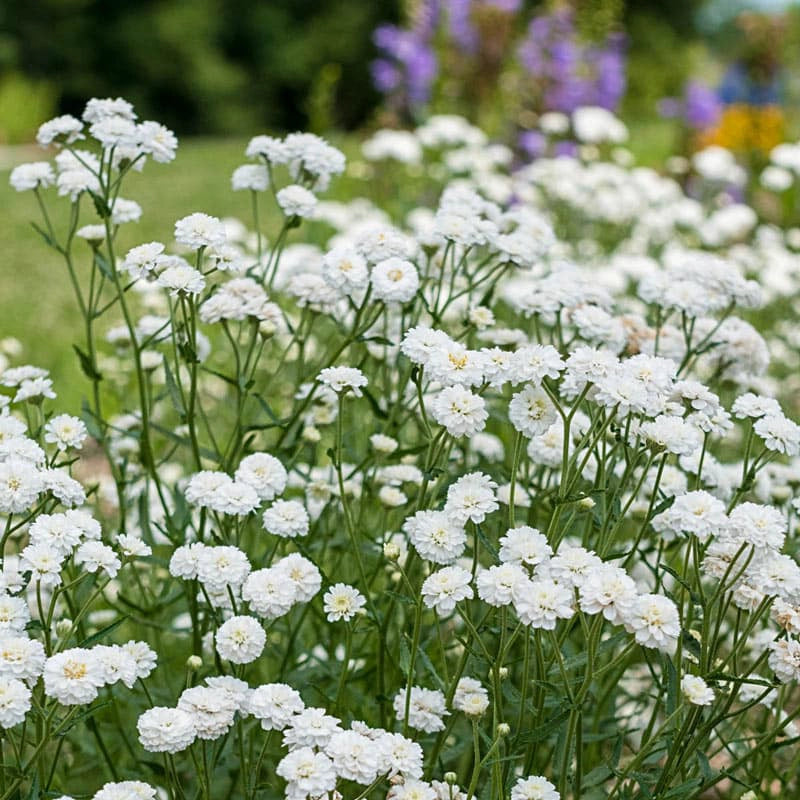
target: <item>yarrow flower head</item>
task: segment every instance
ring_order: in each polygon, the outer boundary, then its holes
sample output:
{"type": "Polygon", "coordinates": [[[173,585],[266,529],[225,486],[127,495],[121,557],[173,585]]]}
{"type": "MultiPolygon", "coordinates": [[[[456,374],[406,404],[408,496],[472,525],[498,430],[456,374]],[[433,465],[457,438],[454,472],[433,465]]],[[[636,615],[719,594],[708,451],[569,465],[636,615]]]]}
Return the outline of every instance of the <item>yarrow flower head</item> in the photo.
{"type": "Polygon", "coordinates": [[[329,622],[349,621],[366,605],[366,598],[354,587],[341,583],[337,583],[326,592],[323,598],[323,608],[329,622]]]}
{"type": "Polygon", "coordinates": [[[328,367],[323,369],[318,376],[318,380],[324,385],[336,392],[342,394],[351,390],[356,397],[362,396],[361,389],[366,386],[368,382],[366,377],[361,370],[350,367],[341,366],[339,367],[328,367]]]}

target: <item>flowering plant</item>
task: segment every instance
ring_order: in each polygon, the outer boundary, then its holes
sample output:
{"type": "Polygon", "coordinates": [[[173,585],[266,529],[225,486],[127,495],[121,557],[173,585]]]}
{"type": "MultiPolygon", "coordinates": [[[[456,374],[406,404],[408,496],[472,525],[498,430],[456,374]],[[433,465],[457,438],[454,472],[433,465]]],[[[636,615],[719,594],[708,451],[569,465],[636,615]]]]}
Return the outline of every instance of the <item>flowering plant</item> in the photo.
{"type": "MultiPolygon", "coordinates": [[[[142,211],[120,195],[128,172],[175,157],[176,137],[120,100],[90,100],[81,120],[62,116],[41,127],[39,141],[57,148],[54,161],[17,166],[10,182],[41,205],[40,235],[62,260],[84,323],[76,350],[88,387],[81,418],[56,412],[48,371],[26,364],[0,373],[0,511],[5,515],[0,630],[1,799],[90,794],[97,799],[235,797],[550,800],[557,798],[691,798],[722,785],[731,797],[766,788],[796,794],[800,608],[795,511],[800,430],[772,395],[766,341],[742,316],[770,299],[740,265],[756,261],[736,258],[740,235],[700,241],[715,212],[687,199],[670,179],[608,163],[546,158],[514,174],[481,133],[458,118],[434,118],[401,142],[438,155],[453,170],[434,207],[415,206],[402,226],[366,200],[338,203],[318,199],[345,167],[344,154],[314,135],[256,136],[231,188],[253,194],[252,230],[195,211],[174,223],[174,246],[153,241],[119,252],[119,230],[142,211]],[[307,225],[326,232],[324,249],[295,240],[307,225]],[[66,229],[53,211],[52,185],[65,208],[66,229]]],[[[374,160],[397,152],[395,134],[364,145],[374,160]]]]}

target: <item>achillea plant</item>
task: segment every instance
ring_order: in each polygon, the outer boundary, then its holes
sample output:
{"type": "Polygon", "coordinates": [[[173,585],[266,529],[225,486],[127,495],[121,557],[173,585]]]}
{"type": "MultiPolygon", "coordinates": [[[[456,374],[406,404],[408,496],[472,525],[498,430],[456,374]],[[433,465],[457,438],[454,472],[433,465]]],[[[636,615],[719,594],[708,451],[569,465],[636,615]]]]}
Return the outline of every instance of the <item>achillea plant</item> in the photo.
{"type": "MultiPolygon", "coordinates": [[[[311,134],[253,138],[231,188],[253,193],[252,232],[191,209],[174,225],[174,242],[147,242],[120,253],[117,232],[142,210],[121,195],[129,171],[173,158],[178,142],[158,123],[140,122],[124,100],[91,100],[81,120],[64,116],[43,125],[38,139],[56,148],[55,161],[19,166],[10,176],[14,188],[33,192],[42,210],[39,232],[62,259],[84,322],[76,347],[87,392],[81,418],[61,413],[48,371],[28,364],[4,369],[0,437],[0,510],[5,516],[0,630],[1,800],[61,795],[110,800],[133,798],[388,798],[392,800],[530,800],[796,796],[800,660],[800,568],[794,561],[800,430],[782,411],[764,337],[740,315],[765,303],[761,289],[744,271],[785,245],[720,228],[715,243],[697,247],[717,211],[690,200],[666,177],[597,160],[547,159],[511,174],[505,156],[462,120],[438,117],[410,135],[445,183],[435,208],[411,207],[404,227],[369,202],[332,203],[318,198],[346,167],[341,152],[311,134]],[[301,243],[307,226],[324,248],[301,243]],[[103,453],[82,465],[81,451],[103,453]]],[[[391,133],[364,147],[375,161],[394,152],[391,133]]],[[[779,327],[761,318],[775,350],[792,363],[779,327]]]]}

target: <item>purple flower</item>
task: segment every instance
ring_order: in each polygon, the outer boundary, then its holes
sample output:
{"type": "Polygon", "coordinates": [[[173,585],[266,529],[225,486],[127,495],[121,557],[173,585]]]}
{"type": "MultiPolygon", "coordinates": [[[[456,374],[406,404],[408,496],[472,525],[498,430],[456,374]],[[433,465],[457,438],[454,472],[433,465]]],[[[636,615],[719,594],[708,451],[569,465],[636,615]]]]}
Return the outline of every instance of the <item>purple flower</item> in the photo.
{"type": "Polygon", "coordinates": [[[535,130],[523,131],[519,136],[518,141],[520,149],[531,158],[537,158],[545,153],[547,145],[547,138],[539,131],[535,130]]]}
{"type": "Polygon", "coordinates": [[[722,112],[722,103],[714,90],[698,81],[690,80],[687,84],[685,90],[685,116],[687,124],[695,130],[703,130],[714,126],[718,121],[722,112]]]}

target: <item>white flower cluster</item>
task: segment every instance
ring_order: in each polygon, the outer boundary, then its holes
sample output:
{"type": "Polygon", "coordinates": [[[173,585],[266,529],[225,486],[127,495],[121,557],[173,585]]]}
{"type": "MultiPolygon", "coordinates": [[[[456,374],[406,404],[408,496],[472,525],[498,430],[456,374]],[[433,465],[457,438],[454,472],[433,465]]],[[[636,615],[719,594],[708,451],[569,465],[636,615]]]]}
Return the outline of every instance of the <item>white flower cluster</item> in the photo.
{"type": "MultiPolygon", "coordinates": [[[[760,222],[760,213],[720,192],[745,183],[730,152],[707,149],[688,166],[705,191],[691,197],[672,178],[627,164],[623,123],[601,108],[541,116],[539,127],[551,142],[571,132],[581,143],[578,157],[545,157],[516,170],[513,153],[458,116],[433,116],[413,132],[379,131],[365,145],[362,172],[411,169],[435,203],[420,206],[399,181],[391,207],[406,209],[397,220],[371,201],[320,199],[345,164],[343,153],[316,135],[255,136],[231,179],[231,190],[252,192],[252,224],[190,212],[159,240],[117,252],[117,228],[143,211],[117,194],[129,170],[174,156],[175,139],[156,123],[140,123],[125,100],[92,100],[81,120],[63,116],[41,126],[39,143],[56,148],[55,161],[18,166],[10,175],[13,188],[71,197],[72,234],[52,241],[68,271],[88,256],[87,272],[72,271],[85,312],[77,352],[88,390],[80,417],[57,412],[51,378],[0,341],[0,506],[3,560],[0,576],[0,710],[8,797],[73,790],[88,797],[85,772],[71,773],[77,759],[93,759],[124,779],[96,790],[98,800],[152,800],[156,796],[330,798],[385,793],[389,800],[557,800],[565,794],[620,797],[706,796],[718,784],[762,786],[764,762],[787,798],[799,791],[791,751],[800,704],[799,426],[791,419],[800,336],[780,318],[800,285],[800,237],[760,222]],[[267,190],[277,201],[269,213],[258,205],[267,190]]],[[[797,172],[796,145],[774,151],[761,184],[778,188],[797,172]]]]}

